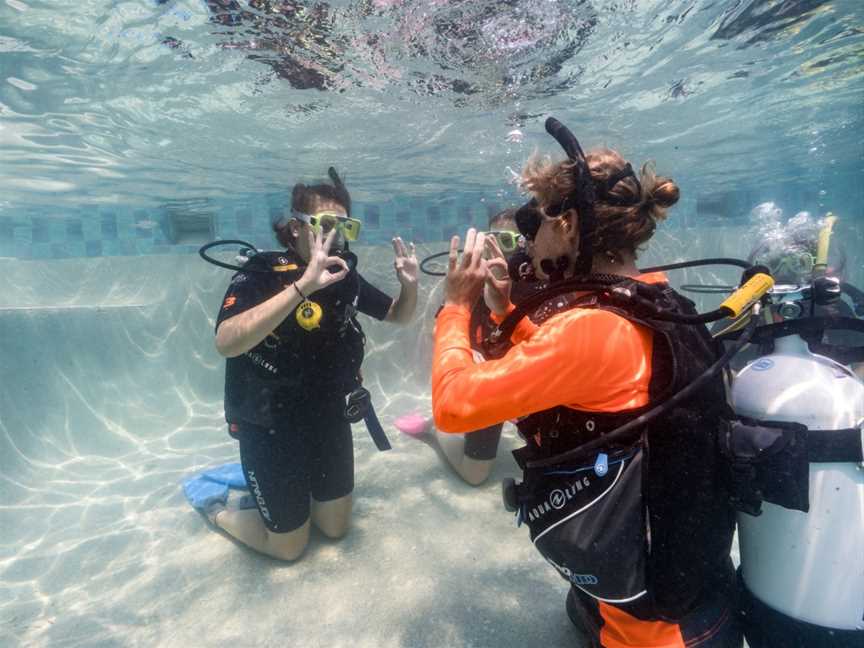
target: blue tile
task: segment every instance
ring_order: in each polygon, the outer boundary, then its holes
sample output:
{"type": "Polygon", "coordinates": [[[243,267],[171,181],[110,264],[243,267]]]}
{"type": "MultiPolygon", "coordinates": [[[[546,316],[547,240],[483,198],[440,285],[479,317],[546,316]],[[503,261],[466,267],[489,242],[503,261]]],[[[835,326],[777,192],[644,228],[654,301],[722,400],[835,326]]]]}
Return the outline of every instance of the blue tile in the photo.
{"type": "Polygon", "coordinates": [[[251,232],[253,229],[253,225],[252,212],[248,209],[241,209],[236,212],[237,231],[242,234],[251,232]]]}
{"type": "Polygon", "coordinates": [[[49,232],[50,240],[54,242],[62,242],[66,241],[66,234],[67,230],[66,226],[71,217],[69,216],[59,216],[57,217],[53,217],[49,219],[49,232]]]}
{"type": "Polygon", "coordinates": [[[21,243],[16,246],[16,251],[14,256],[18,258],[27,259],[33,258],[33,245],[30,243],[21,243]]]}
{"type": "Polygon", "coordinates": [[[364,210],[364,226],[375,229],[380,227],[380,208],[376,205],[367,205],[364,210]]]}
{"type": "Polygon", "coordinates": [[[126,213],[120,215],[117,219],[118,238],[123,239],[130,239],[137,238],[137,229],[136,225],[137,223],[133,218],[131,214],[126,213]]]}
{"type": "Polygon", "coordinates": [[[33,241],[33,230],[32,225],[28,224],[23,226],[18,226],[13,228],[13,240],[17,243],[30,245],[33,241]]]}
{"type": "Polygon", "coordinates": [[[49,259],[53,258],[53,252],[51,243],[35,242],[32,246],[32,257],[36,259],[49,259]]]}
{"type": "Polygon", "coordinates": [[[158,242],[167,243],[170,239],[171,235],[170,226],[170,217],[166,212],[161,212],[152,219],[156,224],[151,230],[154,240],[158,242]]]}
{"type": "Polygon", "coordinates": [[[121,242],[116,239],[111,240],[102,240],[102,256],[111,257],[122,256],[122,253],[120,247],[121,242]]]}
{"type": "Polygon", "coordinates": [[[63,243],[55,243],[50,245],[50,258],[59,259],[68,258],[73,256],[71,250],[67,244],[63,243]]]}
{"type": "Polygon", "coordinates": [[[14,228],[14,224],[12,220],[7,218],[0,218],[0,241],[11,241],[13,238],[14,228]]]}
{"type": "Polygon", "coordinates": [[[401,209],[396,212],[396,220],[395,218],[396,225],[402,227],[411,225],[411,214],[410,210],[406,209],[401,209]]]}
{"type": "Polygon", "coordinates": [[[119,243],[118,249],[120,254],[127,256],[134,256],[138,254],[135,240],[121,240],[117,242],[119,243]]]}
{"type": "MultiPolygon", "coordinates": [[[[32,241],[35,243],[46,243],[50,241],[50,224],[47,218],[41,217],[34,217],[32,220],[32,241]]],[[[38,254],[35,250],[33,254],[38,254]]]]}
{"type": "Polygon", "coordinates": [[[83,240],[83,227],[80,219],[71,219],[66,222],[66,240],[71,241],[78,241],[83,240]]]}
{"type": "Polygon", "coordinates": [[[236,228],[236,224],[232,225],[229,223],[222,223],[217,225],[215,233],[216,238],[225,239],[236,238],[239,234],[236,228]]]}
{"type": "Polygon", "coordinates": [[[101,230],[95,217],[90,216],[82,220],[82,226],[83,236],[85,240],[101,240],[101,230]]]}
{"type": "Polygon", "coordinates": [[[436,205],[430,205],[427,209],[427,221],[429,225],[434,226],[440,226],[441,222],[441,212],[440,208],[436,205]]]}
{"type": "Polygon", "coordinates": [[[117,219],[115,213],[103,213],[100,220],[101,226],[101,237],[106,240],[113,240],[118,238],[118,232],[117,219]]]}
{"type": "Polygon", "coordinates": [[[102,241],[97,240],[85,241],[85,255],[88,257],[98,257],[102,256],[103,251],[102,246],[102,241]]]}
{"type": "Polygon", "coordinates": [[[85,257],[85,243],[82,239],[82,241],[73,241],[67,242],[63,244],[67,251],[70,257],[77,258],[85,257]]]}
{"type": "Polygon", "coordinates": [[[133,211],[134,224],[133,227],[135,231],[135,238],[142,239],[152,239],[155,235],[156,230],[160,229],[160,215],[155,212],[152,213],[142,209],[133,211]]]}
{"type": "Polygon", "coordinates": [[[13,242],[0,240],[0,258],[5,257],[17,257],[17,250],[16,246],[13,242]]]}

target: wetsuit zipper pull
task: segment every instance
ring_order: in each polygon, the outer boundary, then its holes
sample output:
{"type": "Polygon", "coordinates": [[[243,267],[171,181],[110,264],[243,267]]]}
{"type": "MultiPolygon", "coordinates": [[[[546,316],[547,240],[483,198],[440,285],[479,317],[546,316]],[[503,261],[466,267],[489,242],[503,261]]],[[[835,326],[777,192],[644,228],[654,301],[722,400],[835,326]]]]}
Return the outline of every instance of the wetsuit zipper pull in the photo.
{"type": "Polygon", "coordinates": [[[602,477],[606,475],[608,471],[608,457],[606,453],[599,453],[596,459],[594,466],[594,472],[598,477],[602,477]]]}

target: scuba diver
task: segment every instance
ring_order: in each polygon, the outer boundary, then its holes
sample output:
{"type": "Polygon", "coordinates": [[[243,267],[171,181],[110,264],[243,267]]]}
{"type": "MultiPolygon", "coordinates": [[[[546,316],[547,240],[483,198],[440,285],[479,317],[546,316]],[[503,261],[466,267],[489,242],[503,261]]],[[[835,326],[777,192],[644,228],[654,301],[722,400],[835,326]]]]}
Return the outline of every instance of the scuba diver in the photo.
{"type": "MultiPolygon", "coordinates": [[[[433,448],[445,462],[469,485],[478,486],[486,481],[494,465],[504,423],[498,422],[490,426],[461,435],[443,433],[424,427],[421,434],[408,434],[433,448]]],[[[508,209],[491,215],[488,224],[488,239],[495,254],[507,259],[518,250],[521,236],[515,222],[516,209],[508,209]]],[[[472,309],[470,322],[471,344],[476,362],[484,362],[483,343],[492,330],[491,313],[483,300],[478,300],[472,309]]],[[[511,297],[516,304],[538,289],[537,284],[530,282],[522,282],[515,284],[511,297]]]]}
{"type": "MultiPolygon", "coordinates": [[[[824,219],[815,219],[809,212],[801,211],[784,223],[782,210],[773,203],[762,203],[751,210],[750,220],[758,238],[747,258],[749,263],[766,267],[778,286],[797,287],[809,286],[816,273],[832,277],[840,281],[841,293],[837,299],[820,303],[805,299],[804,307],[810,316],[831,318],[864,316],[864,296],[859,289],[847,282],[845,277],[847,261],[845,250],[838,242],[832,241],[825,268],[816,263],[820,232],[830,222],[833,229],[833,216],[829,214],[824,219]]],[[[841,357],[835,357],[835,350],[864,343],[864,336],[853,331],[827,329],[817,343],[825,345],[824,355],[842,361],[841,357]]],[[[737,372],[749,363],[764,354],[764,349],[752,344],[736,354],[729,366],[737,372]]],[[[765,324],[782,321],[781,314],[766,308],[763,312],[765,324]]],[[[854,363],[851,367],[858,376],[864,376],[864,363],[854,363]]],[[[721,321],[711,329],[716,334],[725,327],[721,321]]]]}
{"type": "MultiPolygon", "coordinates": [[[[864,321],[854,316],[864,314],[863,293],[840,278],[844,257],[831,242],[836,218],[830,213],[818,222],[802,212],[767,238],[756,252],[778,273],[765,308],[766,318],[749,339],[760,354],[736,374],[730,394],[735,415],[720,444],[728,462],[732,500],[737,511],[740,554],[740,616],[746,640],[751,648],[856,648],[864,644],[864,398],[864,383],[851,369],[864,363],[864,321]],[[852,301],[856,313],[843,300],[844,295],[852,301]]],[[[730,341],[738,338],[741,331],[727,325],[720,337],[730,341]]]]}
{"type": "Polygon", "coordinates": [[[505,500],[542,555],[571,584],[566,607],[572,622],[590,637],[591,647],[741,647],[741,632],[735,612],[735,575],[730,555],[735,520],[717,442],[728,412],[720,343],[712,339],[692,303],[671,289],[662,273],[640,273],[635,256],[679,197],[678,185],[644,165],[638,175],[616,150],[600,149],[584,154],[573,134],[552,117],[545,126],[569,156],[559,164],[532,158],[522,173],[522,184],[534,198],[517,212],[516,222],[528,245],[507,262],[501,256],[485,261],[486,237],[469,229],[460,261],[457,236],[451,242],[445,304],[436,324],[432,385],[434,422],[443,432],[462,433],[514,418],[527,445],[513,453],[523,471],[522,484],[505,484],[505,500]],[[488,362],[474,364],[471,351],[471,311],[481,292],[499,325],[487,343],[488,362]],[[511,283],[534,277],[551,285],[516,309],[510,302],[511,283]],[[534,307],[539,326],[523,318],[534,307]],[[494,274],[492,269],[509,268],[508,280],[494,274]]]}
{"type": "Polygon", "coordinates": [[[217,316],[215,346],[226,359],[225,410],[230,435],[239,441],[243,472],[256,508],[235,510],[218,501],[203,511],[212,524],[253,549],[282,560],[298,559],[307,545],[311,522],[329,538],[340,538],[348,531],[354,482],[353,446],[350,423],[359,421],[370,406],[368,393],[361,386],[360,370],[366,341],[357,319],[358,312],[380,320],[406,325],[413,315],[417,299],[417,262],[413,244],[406,246],[399,237],[394,239],[395,271],[402,290],[395,300],[368,283],[357,271],[355,255],[349,251],[347,242],[357,240],[362,222],[352,217],[350,194],[333,167],[328,171],[332,183],[293,186],[290,211],[272,225],[282,251],[253,253],[233,277],[217,316]]]}

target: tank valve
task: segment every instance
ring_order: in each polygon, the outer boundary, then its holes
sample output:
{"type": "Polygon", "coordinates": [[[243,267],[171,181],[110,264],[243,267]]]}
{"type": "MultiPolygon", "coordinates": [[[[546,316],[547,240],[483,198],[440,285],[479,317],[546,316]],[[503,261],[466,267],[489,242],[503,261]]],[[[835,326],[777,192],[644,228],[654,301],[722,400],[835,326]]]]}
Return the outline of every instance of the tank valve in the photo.
{"type": "Polygon", "coordinates": [[[802,315],[802,308],[798,303],[786,302],[779,305],[778,310],[778,314],[786,320],[796,319],[802,315]]]}

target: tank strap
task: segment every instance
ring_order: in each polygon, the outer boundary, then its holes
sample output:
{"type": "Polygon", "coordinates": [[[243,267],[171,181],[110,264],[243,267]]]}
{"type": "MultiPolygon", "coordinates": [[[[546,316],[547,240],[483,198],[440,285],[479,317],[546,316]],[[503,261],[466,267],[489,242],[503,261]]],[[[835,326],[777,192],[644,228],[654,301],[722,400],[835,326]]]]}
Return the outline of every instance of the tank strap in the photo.
{"type": "Polygon", "coordinates": [[[812,463],[839,463],[860,462],[864,461],[864,430],[857,428],[835,430],[808,430],[807,435],[807,442],[808,460],[812,463]]]}

